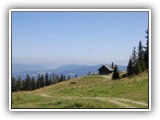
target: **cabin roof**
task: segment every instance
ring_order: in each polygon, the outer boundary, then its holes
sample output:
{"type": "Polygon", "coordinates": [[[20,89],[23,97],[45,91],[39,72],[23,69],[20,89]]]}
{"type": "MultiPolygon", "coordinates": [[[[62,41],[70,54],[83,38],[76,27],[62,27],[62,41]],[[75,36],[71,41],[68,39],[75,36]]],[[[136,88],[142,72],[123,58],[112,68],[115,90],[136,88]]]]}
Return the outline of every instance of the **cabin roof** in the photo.
{"type": "Polygon", "coordinates": [[[106,65],[101,66],[98,70],[104,66],[105,66],[108,70],[113,71],[113,70],[110,66],[106,64],[106,65]]]}

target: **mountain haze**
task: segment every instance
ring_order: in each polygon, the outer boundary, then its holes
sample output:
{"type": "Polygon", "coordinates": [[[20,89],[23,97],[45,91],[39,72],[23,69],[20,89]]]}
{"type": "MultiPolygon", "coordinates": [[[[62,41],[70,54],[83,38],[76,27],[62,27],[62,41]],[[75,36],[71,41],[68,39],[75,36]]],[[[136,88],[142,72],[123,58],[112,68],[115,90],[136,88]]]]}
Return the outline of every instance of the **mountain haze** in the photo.
{"type": "MultiPolygon", "coordinates": [[[[39,65],[23,65],[19,64],[18,63],[19,67],[15,67],[15,65],[13,65],[13,70],[12,75],[18,77],[19,75],[23,78],[25,78],[28,73],[31,76],[35,76],[35,77],[39,74],[37,73],[44,74],[47,72],[50,76],[52,73],[56,73],[58,75],[64,74],[65,76],[69,76],[74,77],[75,75],[79,76],[83,76],[88,74],[90,72],[91,74],[98,73],[98,69],[104,64],[95,65],[93,66],[83,65],[78,65],[74,64],[64,65],[59,67],[55,69],[44,70],[46,69],[43,66],[39,65]]],[[[119,71],[124,71],[126,70],[126,66],[118,66],[119,71]]]]}
{"type": "Polygon", "coordinates": [[[12,73],[15,73],[25,71],[32,71],[45,70],[45,67],[41,65],[35,64],[37,65],[25,64],[21,64],[13,63],[12,66],[12,73]]]}

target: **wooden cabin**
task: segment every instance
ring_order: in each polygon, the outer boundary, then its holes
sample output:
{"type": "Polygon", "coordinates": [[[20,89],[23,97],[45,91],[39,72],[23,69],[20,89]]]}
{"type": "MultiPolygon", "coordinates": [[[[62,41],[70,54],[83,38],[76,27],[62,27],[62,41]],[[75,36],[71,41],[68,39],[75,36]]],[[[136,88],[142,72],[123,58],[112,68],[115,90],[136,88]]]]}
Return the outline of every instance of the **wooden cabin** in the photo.
{"type": "Polygon", "coordinates": [[[113,72],[113,68],[108,65],[104,65],[98,69],[100,75],[107,75],[113,72]]]}

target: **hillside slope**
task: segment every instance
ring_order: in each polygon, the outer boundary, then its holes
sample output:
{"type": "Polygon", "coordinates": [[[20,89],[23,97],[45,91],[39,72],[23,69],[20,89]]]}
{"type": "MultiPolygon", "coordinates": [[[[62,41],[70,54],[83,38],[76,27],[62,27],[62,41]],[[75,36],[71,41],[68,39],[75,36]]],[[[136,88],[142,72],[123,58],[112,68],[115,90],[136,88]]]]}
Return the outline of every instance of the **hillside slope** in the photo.
{"type": "Polygon", "coordinates": [[[146,73],[142,73],[141,75],[130,78],[124,78],[120,80],[111,80],[107,77],[99,75],[91,75],[74,79],[46,87],[32,91],[25,91],[12,93],[12,108],[148,108],[148,74],[146,73]]]}

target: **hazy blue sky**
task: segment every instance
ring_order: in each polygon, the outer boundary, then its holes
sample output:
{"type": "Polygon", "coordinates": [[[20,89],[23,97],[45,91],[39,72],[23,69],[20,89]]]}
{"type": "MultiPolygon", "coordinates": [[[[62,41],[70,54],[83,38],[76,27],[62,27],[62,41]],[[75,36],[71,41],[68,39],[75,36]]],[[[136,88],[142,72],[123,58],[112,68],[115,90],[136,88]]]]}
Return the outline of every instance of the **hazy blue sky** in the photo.
{"type": "Polygon", "coordinates": [[[138,46],[139,41],[142,40],[142,44],[146,44],[145,33],[148,27],[148,12],[12,12],[12,59],[14,63],[23,63],[36,64],[51,62],[55,62],[61,64],[85,64],[89,65],[105,63],[109,63],[113,62],[120,65],[127,65],[129,58],[134,46],[138,46]]]}

